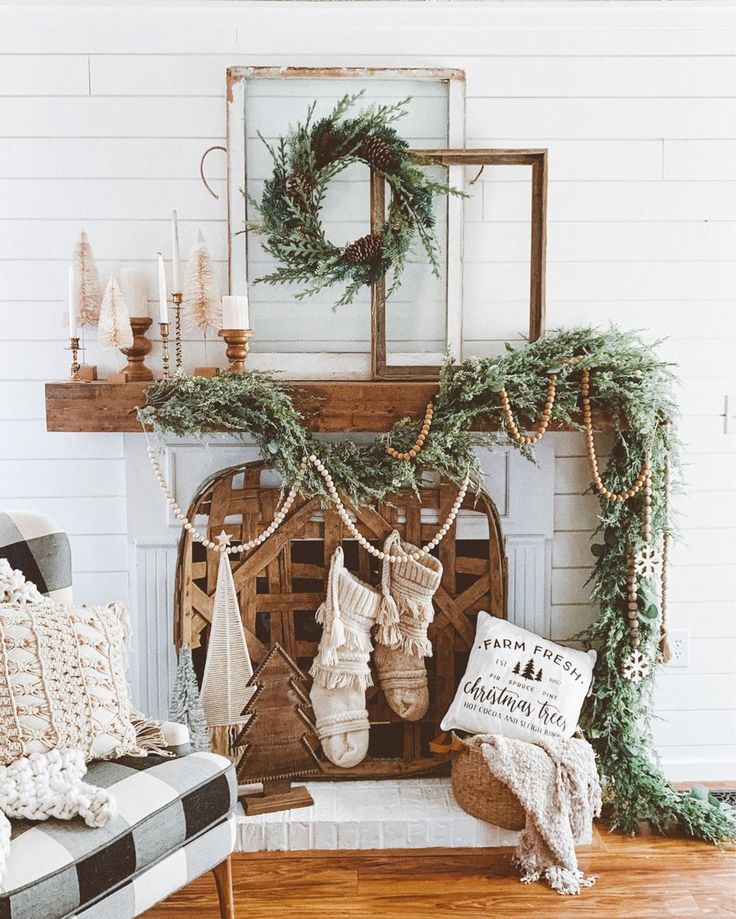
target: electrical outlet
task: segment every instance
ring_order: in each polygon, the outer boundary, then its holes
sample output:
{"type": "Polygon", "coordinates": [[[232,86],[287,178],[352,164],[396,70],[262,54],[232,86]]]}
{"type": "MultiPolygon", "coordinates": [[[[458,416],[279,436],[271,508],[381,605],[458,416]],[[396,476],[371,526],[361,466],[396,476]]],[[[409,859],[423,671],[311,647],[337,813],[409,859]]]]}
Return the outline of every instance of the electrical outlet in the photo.
{"type": "Polygon", "coordinates": [[[690,666],[690,630],[681,629],[668,631],[668,640],[672,656],[667,666],[674,668],[685,668],[690,666]]]}

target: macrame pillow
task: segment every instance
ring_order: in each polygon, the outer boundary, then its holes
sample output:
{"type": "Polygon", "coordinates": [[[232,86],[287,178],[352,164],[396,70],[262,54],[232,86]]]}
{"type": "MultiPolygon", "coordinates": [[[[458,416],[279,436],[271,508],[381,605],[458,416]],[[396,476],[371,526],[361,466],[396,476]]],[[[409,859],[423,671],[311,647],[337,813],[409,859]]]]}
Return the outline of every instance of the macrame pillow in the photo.
{"type": "Polygon", "coordinates": [[[125,673],[126,647],[129,636],[127,613],[119,603],[103,607],[67,606],[47,601],[43,603],[0,603],[0,764],[8,764],[23,756],[58,749],[76,749],[83,753],[85,760],[114,758],[140,751],[136,742],[136,729],[131,719],[131,701],[125,673]]]}
{"type": "Polygon", "coordinates": [[[596,651],[584,652],[559,645],[501,619],[480,611],[477,621],[475,640],[466,671],[448,711],[441,723],[442,730],[458,729],[477,734],[496,734],[532,742],[543,737],[571,737],[575,732],[583,703],[591,687],[596,651]]]}

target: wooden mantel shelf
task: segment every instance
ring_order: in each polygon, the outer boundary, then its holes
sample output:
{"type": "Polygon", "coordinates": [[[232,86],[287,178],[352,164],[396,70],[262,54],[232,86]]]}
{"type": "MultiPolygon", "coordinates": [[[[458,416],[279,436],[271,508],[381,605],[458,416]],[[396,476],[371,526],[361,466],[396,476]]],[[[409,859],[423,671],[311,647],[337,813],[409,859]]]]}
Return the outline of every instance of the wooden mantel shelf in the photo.
{"type": "MultiPolygon", "coordinates": [[[[310,430],[317,432],[385,432],[400,418],[408,416],[421,420],[427,403],[437,392],[437,384],[430,382],[313,381],[303,382],[293,382],[295,404],[307,419],[310,430]]],[[[146,383],[113,384],[105,382],[62,382],[45,384],[47,430],[51,432],[137,432],[141,430],[135,409],[145,402],[146,383]]],[[[610,421],[602,416],[594,417],[596,430],[611,430],[610,421]]],[[[499,429],[496,423],[487,423],[477,428],[486,431],[499,429]]],[[[559,426],[556,430],[572,430],[559,426]]]]}

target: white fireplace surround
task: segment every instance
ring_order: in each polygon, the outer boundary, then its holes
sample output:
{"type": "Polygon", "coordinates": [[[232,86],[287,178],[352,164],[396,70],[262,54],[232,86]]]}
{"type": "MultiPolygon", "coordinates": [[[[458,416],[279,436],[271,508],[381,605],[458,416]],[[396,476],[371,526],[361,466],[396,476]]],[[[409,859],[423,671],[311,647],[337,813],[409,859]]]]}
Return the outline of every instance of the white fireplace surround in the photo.
{"type": "MultiPolygon", "coordinates": [[[[490,826],[465,814],[454,801],[448,778],[381,780],[381,795],[376,795],[373,781],[309,783],[316,806],[291,812],[239,819],[238,848],[245,851],[272,849],[395,848],[437,846],[484,846],[513,844],[516,834],[490,826]]],[[[176,552],[180,529],[162,496],[148,462],[144,436],[125,435],[125,458],[128,496],[129,567],[131,576],[132,614],[136,639],[131,676],[138,705],[153,716],[166,717],[175,663],[172,639],[176,552]]],[[[536,465],[525,460],[511,446],[481,453],[486,485],[500,515],[508,564],[508,619],[547,638],[550,634],[551,549],[554,511],[554,447],[544,440],[536,447],[536,465]]],[[[163,465],[179,504],[185,509],[201,482],[221,468],[259,458],[253,442],[220,435],[209,440],[183,439],[169,440],[163,465]]],[[[461,512],[458,523],[460,537],[473,538],[475,523],[461,512]]]]}

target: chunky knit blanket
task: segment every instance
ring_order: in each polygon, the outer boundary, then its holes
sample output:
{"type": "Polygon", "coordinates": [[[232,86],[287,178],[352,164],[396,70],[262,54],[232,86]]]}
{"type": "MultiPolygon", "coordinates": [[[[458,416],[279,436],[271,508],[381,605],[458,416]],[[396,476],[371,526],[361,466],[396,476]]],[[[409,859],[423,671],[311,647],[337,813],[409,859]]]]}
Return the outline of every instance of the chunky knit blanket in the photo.
{"type": "Polygon", "coordinates": [[[10,847],[11,828],[8,817],[37,821],[53,818],[67,820],[80,815],[87,825],[93,827],[103,826],[117,815],[116,801],[107,790],[82,782],[86,766],[82,752],[74,750],[54,750],[47,753],[36,753],[21,758],[7,766],[0,766],[0,890],[10,847]]]}
{"type": "Polygon", "coordinates": [[[578,894],[581,888],[595,884],[595,876],[585,877],[578,867],[574,844],[590,842],[593,818],[601,813],[601,791],[592,747],[582,738],[558,738],[540,739],[534,744],[497,735],[477,735],[471,742],[479,746],[492,774],[511,789],[526,811],[526,824],[520,835],[514,858],[522,873],[521,882],[528,883],[544,878],[550,886],[561,894],[578,894]]]}

